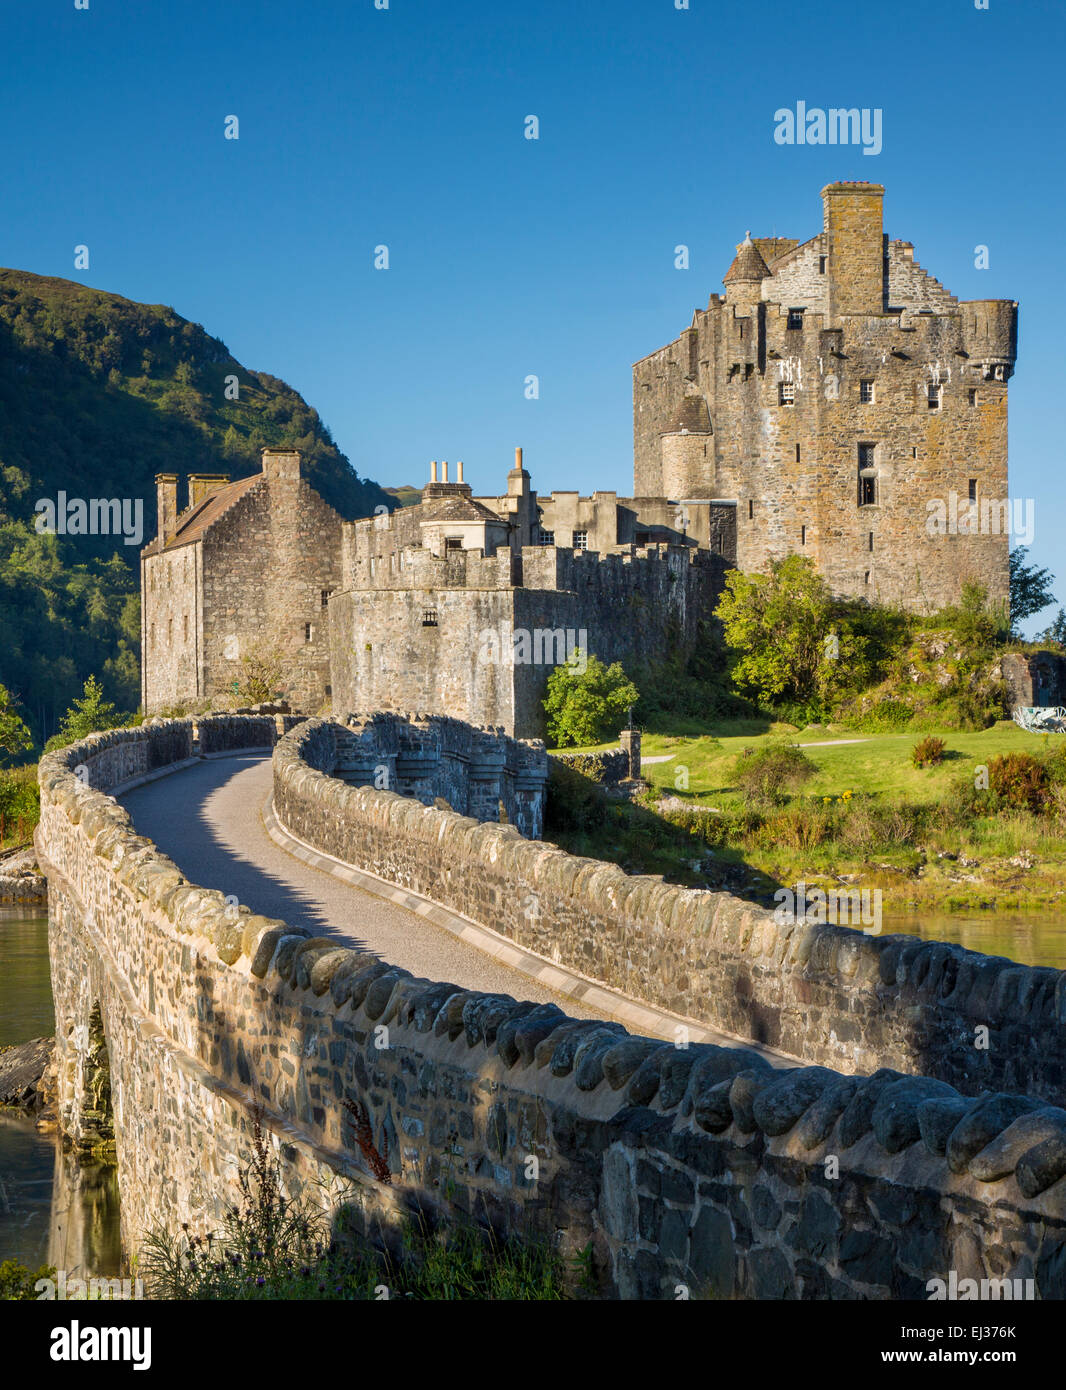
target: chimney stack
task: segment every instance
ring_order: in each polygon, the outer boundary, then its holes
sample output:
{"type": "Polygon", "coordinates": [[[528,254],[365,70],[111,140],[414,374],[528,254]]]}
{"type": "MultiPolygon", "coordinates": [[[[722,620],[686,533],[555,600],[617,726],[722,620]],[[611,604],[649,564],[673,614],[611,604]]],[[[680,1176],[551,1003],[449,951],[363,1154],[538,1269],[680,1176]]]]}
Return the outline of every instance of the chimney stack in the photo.
{"type": "Polygon", "coordinates": [[[282,448],[263,448],[262,453],[262,465],[263,473],[272,480],[283,480],[294,482],[299,480],[301,469],[301,456],[300,451],[282,448]]]}
{"type": "Polygon", "coordinates": [[[463,461],[458,461],[456,465],[456,482],[460,484],[464,483],[463,465],[463,461]]]}
{"type": "Polygon", "coordinates": [[[189,508],[194,507],[205,498],[229,484],[231,477],[227,474],[190,474],[188,478],[189,498],[189,508]]]}
{"type": "Polygon", "coordinates": [[[437,468],[438,469],[437,461],[431,461],[431,475],[430,482],[436,484],[438,480],[437,468]]]}
{"type": "Polygon", "coordinates": [[[444,484],[448,483],[448,461],[442,461],[442,472],[440,481],[444,484]]]}
{"type": "Polygon", "coordinates": [[[177,508],[178,475],[173,473],[160,473],[155,476],[157,496],[157,536],[161,545],[165,546],[173,536],[176,530],[177,508]]]}
{"type": "Polygon", "coordinates": [[[519,471],[523,469],[523,450],[521,446],[515,447],[515,470],[519,471]]]}

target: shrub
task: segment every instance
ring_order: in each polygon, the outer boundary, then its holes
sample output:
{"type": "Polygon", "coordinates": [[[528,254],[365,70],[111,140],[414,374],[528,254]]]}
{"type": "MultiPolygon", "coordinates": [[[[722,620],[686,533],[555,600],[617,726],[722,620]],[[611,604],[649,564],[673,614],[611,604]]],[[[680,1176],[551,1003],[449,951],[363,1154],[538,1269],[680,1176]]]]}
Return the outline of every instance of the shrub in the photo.
{"type": "Polygon", "coordinates": [[[1032,755],[1022,752],[1013,752],[1006,755],[993,757],[988,764],[989,791],[999,806],[1041,812],[1049,802],[1049,779],[1047,769],[1032,755]]]}
{"type": "Polygon", "coordinates": [[[639,700],[639,692],[618,662],[608,666],[593,655],[589,655],[581,671],[581,652],[574,652],[566,663],[556,667],[548,677],[546,694],[543,704],[546,717],[548,737],[555,746],[594,744],[617,734],[623,723],[626,710],[639,700]]]}
{"type": "Polygon", "coordinates": [[[14,1259],[8,1259],[0,1263],[0,1301],[36,1301],[39,1296],[35,1289],[36,1281],[43,1279],[54,1279],[56,1274],[55,1267],[42,1266],[34,1272],[14,1259]]]}
{"type": "Polygon", "coordinates": [[[587,776],[554,757],[550,761],[545,803],[545,832],[586,832],[597,829],[606,823],[608,803],[599,785],[587,776]]]}
{"type": "Polygon", "coordinates": [[[748,801],[756,805],[771,806],[783,803],[788,795],[798,790],[816,771],[815,765],[796,744],[767,745],[761,750],[745,749],[737,760],[735,770],[738,785],[748,801]]]}
{"type": "Polygon", "coordinates": [[[400,1259],[345,1230],[344,1209],[332,1221],[308,1199],[290,1200],[282,1194],[279,1165],[269,1151],[257,1112],[253,1127],[253,1158],[240,1171],[241,1204],[230,1208],[215,1234],[186,1234],[177,1239],[161,1229],[150,1233],[142,1246],[139,1264],[149,1297],[178,1300],[375,1300],[382,1285],[401,1297],[430,1300],[557,1300],[567,1297],[560,1260],[544,1243],[502,1240],[468,1220],[432,1227],[422,1218],[407,1221],[402,1229],[403,1251],[400,1259]]]}
{"type": "Polygon", "coordinates": [[[911,753],[911,761],[916,768],[925,768],[941,764],[944,759],[946,747],[943,739],[935,736],[927,736],[914,746],[911,753]]]}
{"type": "Polygon", "coordinates": [[[8,770],[0,769],[0,844],[10,841],[19,845],[29,840],[39,820],[40,806],[40,796],[35,766],[28,765],[23,767],[8,770]]]}

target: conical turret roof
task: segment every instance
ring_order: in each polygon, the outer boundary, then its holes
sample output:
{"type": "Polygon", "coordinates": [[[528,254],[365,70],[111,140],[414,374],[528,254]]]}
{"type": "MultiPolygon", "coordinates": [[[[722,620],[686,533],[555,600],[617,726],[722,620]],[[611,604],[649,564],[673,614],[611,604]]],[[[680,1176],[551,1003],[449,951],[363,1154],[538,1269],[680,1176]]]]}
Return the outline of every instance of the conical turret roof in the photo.
{"type": "Polygon", "coordinates": [[[770,274],[765,261],[758,248],[754,245],[748,231],[744,241],[737,248],[737,253],[723,280],[726,285],[736,282],[759,282],[770,274]]]}

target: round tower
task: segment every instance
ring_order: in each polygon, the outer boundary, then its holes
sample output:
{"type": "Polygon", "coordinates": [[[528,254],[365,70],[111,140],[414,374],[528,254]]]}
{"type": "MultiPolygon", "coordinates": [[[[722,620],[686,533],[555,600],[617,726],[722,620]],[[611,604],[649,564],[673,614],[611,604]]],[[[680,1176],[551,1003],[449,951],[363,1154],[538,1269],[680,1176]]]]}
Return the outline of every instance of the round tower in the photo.
{"type": "Polygon", "coordinates": [[[761,283],[770,273],[763,257],[750,238],[750,230],[741,244],[737,246],[737,255],[723,279],[726,289],[726,302],[733,306],[735,315],[747,317],[752,314],[754,306],[761,302],[761,283]]]}
{"type": "Polygon", "coordinates": [[[704,395],[693,392],[683,397],[669,430],[661,435],[662,485],[666,497],[673,500],[705,498],[714,495],[715,470],[711,422],[704,395]]]}

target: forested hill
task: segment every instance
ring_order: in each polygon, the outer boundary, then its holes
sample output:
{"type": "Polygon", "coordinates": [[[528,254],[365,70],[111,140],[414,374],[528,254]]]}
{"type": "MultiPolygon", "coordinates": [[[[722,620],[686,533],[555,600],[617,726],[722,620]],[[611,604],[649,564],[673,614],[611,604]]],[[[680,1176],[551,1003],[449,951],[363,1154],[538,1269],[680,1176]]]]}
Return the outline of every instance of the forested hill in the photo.
{"type": "MultiPolygon", "coordinates": [[[[396,501],[374,483],[359,478],[312,407],[285,382],[237,363],[223,343],[165,306],[141,304],[65,280],[0,268],[0,681],[17,697],[39,741],[48,736],[90,673],[101,676],[108,696],[129,711],[139,704],[138,545],[124,545],[121,537],[38,535],[34,504],[65,492],[68,498],[143,499],[144,542],[155,535],[155,473],[226,472],[236,479],[259,469],[262,446],[287,446],[302,450],[305,477],[346,518],[371,514],[377,505],[396,506],[396,501]],[[238,399],[227,399],[227,376],[238,380],[238,399]]],[[[182,481],[178,505],[187,501],[182,481]]]]}

